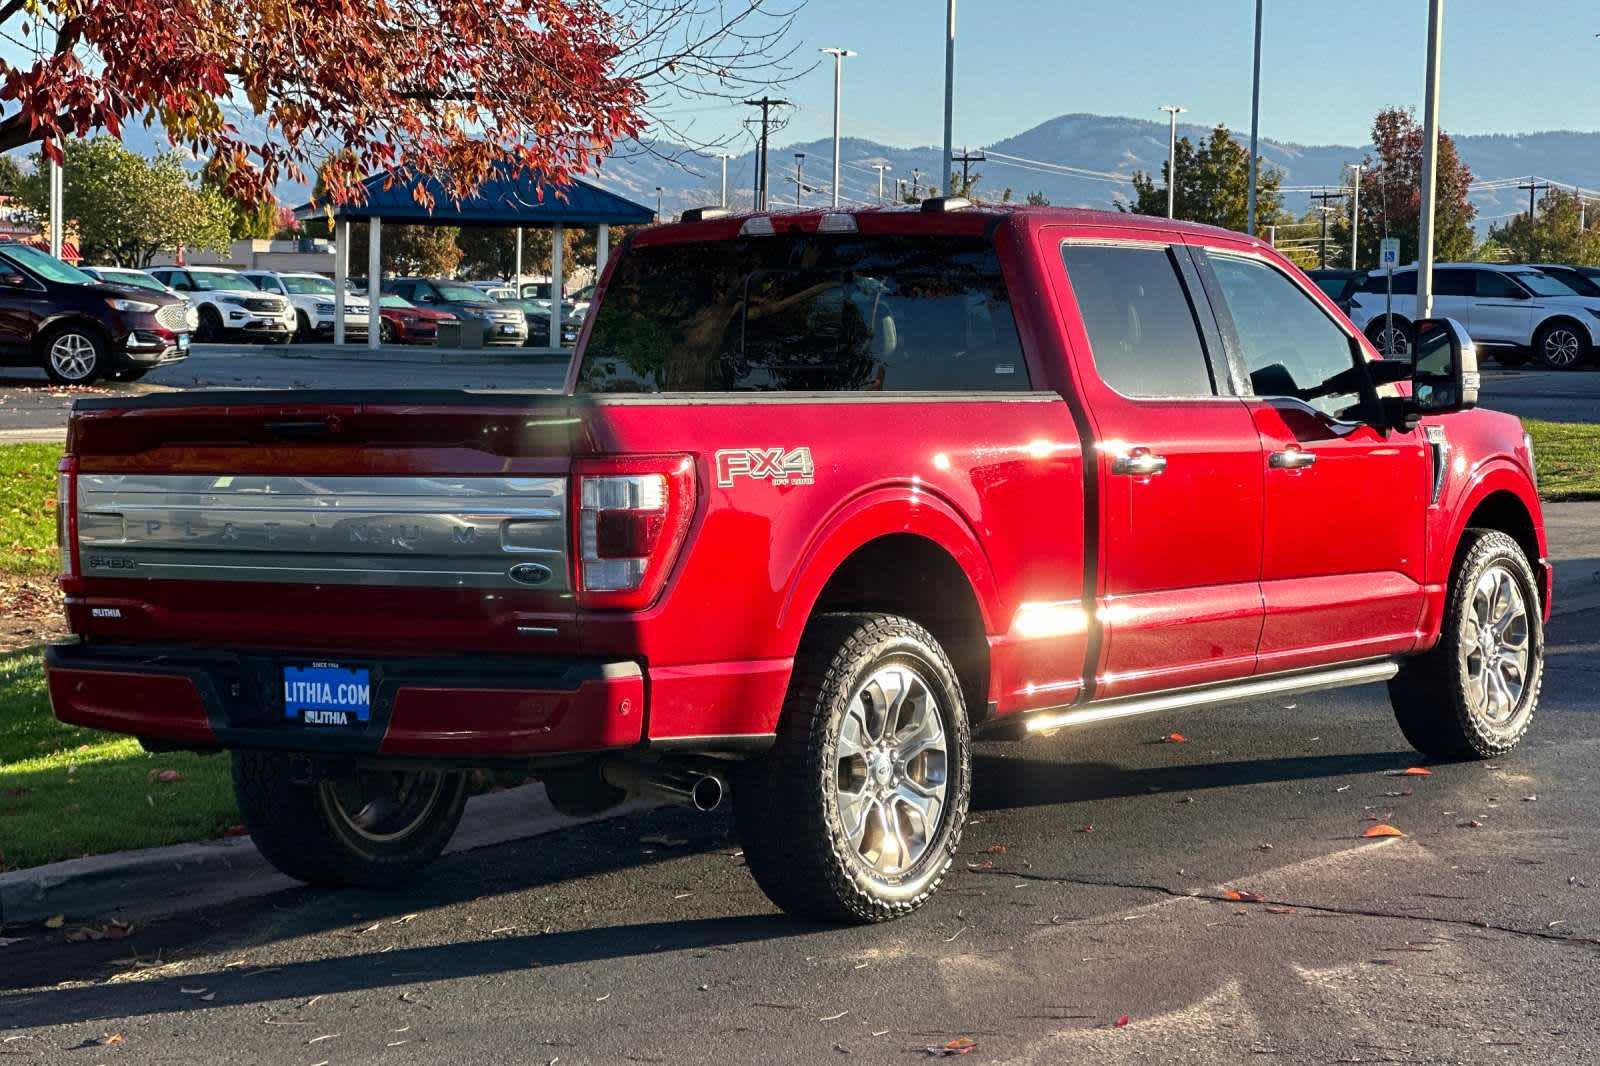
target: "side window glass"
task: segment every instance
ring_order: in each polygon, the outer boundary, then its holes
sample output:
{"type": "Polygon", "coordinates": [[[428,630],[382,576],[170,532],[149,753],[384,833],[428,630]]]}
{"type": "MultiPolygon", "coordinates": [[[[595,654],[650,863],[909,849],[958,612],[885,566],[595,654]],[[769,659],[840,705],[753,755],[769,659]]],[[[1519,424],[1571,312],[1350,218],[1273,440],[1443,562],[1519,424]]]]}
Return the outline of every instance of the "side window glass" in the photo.
{"type": "Polygon", "coordinates": [[[1122,395],[1135,398],[1210,397],[1216,392],[1194,311],[1168,248],[1083,245],[1068,244],[1062,246],[1063,259],[1089,341],[1095,368],[1104,382],[1122,395]]]}
{"type": "Polygon", "coordinates": [[[1481,279],[1486,272],[1454,269],[1437,271],[1435,278],[1435,295],[1443,297],[1469,297],[1474,295],[1474,280],[1475,274],[1480,280],[1478,284],[1481,288],[1481,279]]]}
{"type": "Polygon", "coordinates": [[[1502,274],[1489,270],[1474,271],[1477,277],[1476,295],[1481,298],[1505,299],[1516,298],[1521,294],[1516,283],[1502,274]]]}
{"type": "Polygon", "coordinates": [[[1362,376],[1349,337],[1319,307],[1283,273],[1259,260],[1212,254],[1209,258],[1235,326],[1252,389],[1257,396],[1294,397],[1335,418],[1348,419],[1360,414],[1362,376]]]}

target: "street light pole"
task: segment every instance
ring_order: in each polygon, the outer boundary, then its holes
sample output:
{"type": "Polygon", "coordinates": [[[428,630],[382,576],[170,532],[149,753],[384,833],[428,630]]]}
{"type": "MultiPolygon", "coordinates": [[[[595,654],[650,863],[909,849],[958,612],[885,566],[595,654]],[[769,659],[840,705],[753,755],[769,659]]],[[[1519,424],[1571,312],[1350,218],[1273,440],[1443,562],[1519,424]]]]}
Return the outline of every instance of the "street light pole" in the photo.
{"type": "Polygon", "coordinates": [[[940,180],[940,185],[948,185],[953,148],[953,116],[956,22],[956,0],[947,0],[947,32],[945,74],[944,124],[943,151],[940,166],[944,176],[940,180]]]}
{"type": "Polygon", "coordinates": [[[877,170],[878,178],[878,201],[880,204],[884,203],[885,195],[885,172],[893,168],[886,164],[873,164],[873,169],[877,170]]]}
{"type": "Polygon", "coordinates": [[[1356,271],[1358,258],[1358,247],[1360,199],[1361,183],[1364,169],[1364,164],[1358,162],[1345,164],[1345,168],[1353,170],[1351,222],[1351,233],[1350,268],[1356,271]]]}
{"type": "Polygon", "coordinates": [[[655,190],[657,197],[657,206],[655,216],[655,220],[658,224],[662,219],[662,207],[663,187],[657,186],[655,190]]]}
{"type": "Polygon", "coordinates": [[[721,187],[720,206],[725,209],[729,207],[728,198],[728,169],[729,155],[725,153],[720,154],[721,166],[721,187]]]}
{"type": "Polygon", "coordinates": [[[803,162],[807,153],[797,151],[794,156],[796,162],[795,187],[795,205],[797,209],[802,206],[803,180],[802,174],[803,162]]]}
{"type": "Polygon", "coordinates": [[[1417,285],[1416,319],[1431,317],[1433,307],[1433,274],[1438,152],[1438,118],[1442,55],[1442,31],[1444,0],[1430,0],[1429,11],[1425,97],[1417,285]]]}
{"type": "Polygon", "coordinates": [[[1176,150],[1176,123],[1178,114],[1185,112],[1186,108],[1173,105],[1165,105],[1158,109],[1169,113],[1170,118],[1169,133],[1169,164],[1167,176],[1167,217],[1172,220],[1175,216],[1176,150]]]}
{"type": "Polygon", "coordinates": [[[1253,75],[1252,84],[1251,125],[1247,215],[1247,233],[1254,235],[1257,229],[1259,115],[1262,45],[1263,0],[1256,0],[1255,15],[1253,75]]]}
{"type": "Polygon", "coordinates": [[[843,59],[855,56],[856,52],[839,48],[822,48],[820,52],[833,56],[834,60],[833,154],[832,185],[831,203],[833,207],[839,206],[840,166],[840,103],[843,59]]]}

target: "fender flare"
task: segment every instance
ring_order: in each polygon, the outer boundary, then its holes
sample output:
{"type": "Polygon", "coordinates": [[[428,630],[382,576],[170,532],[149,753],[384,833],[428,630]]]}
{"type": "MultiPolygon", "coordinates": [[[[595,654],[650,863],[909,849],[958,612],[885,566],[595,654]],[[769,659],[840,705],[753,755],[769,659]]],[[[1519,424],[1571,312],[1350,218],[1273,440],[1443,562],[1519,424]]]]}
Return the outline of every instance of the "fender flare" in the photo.
{"type": "MultiPolygon", "coordinates": [[[[1442,559],[1444,580],[1448,580],[1449,571],[1471,516],[1488,497],[1499,492],[1507,492],[1516,497],[1528,514],[1538,542],[1540,557],[1546,556],[1547,548],[1542,524],[1534,516],[1541,514],[1540,504],[1526,473],[1508,458],[1497,457],[1475,472],[1458,505],[1452,508],[1452,518],[1447,542],[1448,552],[1442,559]]],[[[1536,567],[1541,561],[1537,558],[1528,561],[1536,567]]]]}
{"type": "Polygon", "coordinates": [[[907,534],[924,538],[947,552],[964,573],[983,617],[985,632],[993,633],[999,606],[999,596],[990,563],[974,528],[952,504],[923,486],[895,485],[871,488],[844,502],[814,535],[801,556],[777,621],[786,647],[797,650],[802,633],[828,581],[855,551],[886,535],[907,534]]]}

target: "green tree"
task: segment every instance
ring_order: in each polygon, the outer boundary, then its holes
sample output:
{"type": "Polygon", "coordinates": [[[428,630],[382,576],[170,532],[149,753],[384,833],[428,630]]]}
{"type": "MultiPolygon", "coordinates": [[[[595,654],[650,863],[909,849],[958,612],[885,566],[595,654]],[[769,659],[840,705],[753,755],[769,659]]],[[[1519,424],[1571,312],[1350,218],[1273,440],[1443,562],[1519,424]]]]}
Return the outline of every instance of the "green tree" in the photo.
{"type": "MultiPolygon", "coordinates": [[[[126,266],[146,266],[159,251],[174,252],[181,248],[221,251],[228,245],[232,203],[216,189],[203,187],[192,180],[176,152],[148,159],[128,150],[117,140],[102,137],[93,140],[70,142],[65,146],[63,202],[65,216],[76,224],[80,249],[88,261],[107,261],[126,266]]],[[[22,182],[21,200],[41,218],[48,215],[48,166],[37,157],[33,173],[22,182]]]]}
{"type": "Polygon", "coordinates": [[[1028,193],[1026,197],[1026,204],[1033,206],[1049,206],[1050,202],[1045,193],[1041,190],[1037,190],[1028,193]]]}
{"type": "MultiPolygon", "coordinates": [[[[463,257],[457,242],[459,227],[389,224],[381,228],[382,271],[386,274],[450,277],[454,275],[463,257]]],[[[351,225],[349,274],[356,276],[367,274],[370,227],[364,223],[351,225]]]]}
{"type": "Polygon", "coordinates": [[[0,196],[14,197],[21,194],[26,178],[15,156],[8,154],[0,154],[0,196]]]}
{"type": "MultiPolygon", "coordinates": [[[[1174,213],[1177,219],[1205,223],[1240,232],[1248,227],[1249,153],[1220,122],[1198,148],[1185,137],[1176,144],[1177,177],[1174,213]]],[[[1137,170],[1133,179],[1136,196],[1131,206],[1118,203],[1119,209],[1147,215],[1166,215],[1167,203],[1168,165],[1163,163],[1159,187],[1151,174],[1137,170]]],[[[1264,225],[1278,218],[1282,207],[1281,172],[1274,168],[1258,167],[1258,218],[1264,225]]]]}
{"type": "Polygon", "coordinates": [[[1560,189],[1551,189],[1542,200],[1536,215],[1531,221],[1526,214],[1519,214],[1502,224],[1491,226],[1489,236],[1490,243],[1515,262],[1550,262],[1600,266],[1600,218],[1590,225],[1577,195],[1560,189]]]}
{"type": "MultiPolygon", "coordinates": [[[[510,278],[516,270],[516,235],[514,229],[495,227],[467,227],[462,229],[456,242],[462,252],[461,267],[469,276],[489,278],[510,278]]],[[[532,273],[530,256],[533,233],[538,231],[525,231],[524,246],[524,271],[532,273]]],[[[549,241],[547,236],[544,241],[544,256],[548,258],[549,241]]]]}
{"type": "MultiPolygon", "coordinates": [[[[1416,261],[1418,253],[1424,132],[1411,110],[1394,107],[1377,113],[1371,134],[1377,155],[1366,157],[1363,177],[1358,265],[1371,267],[1377,264],[1379,242],[1385,235],[1400,238],[1400,262],[1416,261]]],[[[1476,242],[1473,223],[1477,211],[1467,197],[1473,174],[1458,155],[1452,139],[1442,131],[1438,138],[1438,172],[1435,220],[1435,253],[1437,260],[1462,260],[1471,256],[1476,242]]]]}

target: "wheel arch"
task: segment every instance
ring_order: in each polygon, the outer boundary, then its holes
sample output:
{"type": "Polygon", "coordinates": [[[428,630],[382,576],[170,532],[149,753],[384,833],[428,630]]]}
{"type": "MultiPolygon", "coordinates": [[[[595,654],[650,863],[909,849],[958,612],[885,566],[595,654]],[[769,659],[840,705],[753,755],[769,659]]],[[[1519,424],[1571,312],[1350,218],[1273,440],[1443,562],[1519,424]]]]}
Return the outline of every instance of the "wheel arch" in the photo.
{"type": "Polygon", "coordinates": [[[1491,468],[1472,486],[1457,511],[1458,517],[1451,531],[1445,574],[1451,573],[1467,530],[1475,528],[1497,530],[1511,536],[1523,550],[1539,581],[1542,606],[1548,611],[1550,597],[1548,565],[1545,561],[1546,544],[1541,523],[1533,517],[1541,512],[1534,491],[1521,470],[1506,463],[1491,468]]]}
{"type": "Polygon", "coordinates": [[[106,356],[111,356],[115,338],[109,329],[100,321],[90,316],[75,312],[66,312],[45,321],[35,335],[34,348],[39,355],[45,354],[49,343],[63,330],[76,327],[93,334],[106,345],[106,356]]]}
{"type": "Polygon", "coordinates": [[[1571,326],[1578,337],[1586,339],[1591,347],[1600,342],[1600,330],[1591,327],[1589,323],[1567,310],[1560,310],[1552,313],[1537,323],[1532,332],[1531,340],[1536,349],[1545,332],[1562,323],[1571,326]]]}
{"type": "Polygon", "coordinates": [[[834,517],[812,543],[785,604],[779,624],[789,647],[797,649],[806,627],[819,614],[847,610],[865,610],[905,616],[919,623],[938,640],[960,675],[970,717],[975,721],[986,714],[989,672],[988,635],[997,612],[997,592],[986,554],[972,528],[947,502],[922,492],[913,496],[894,490],[878,490],[854,502],[834,517]]]}

